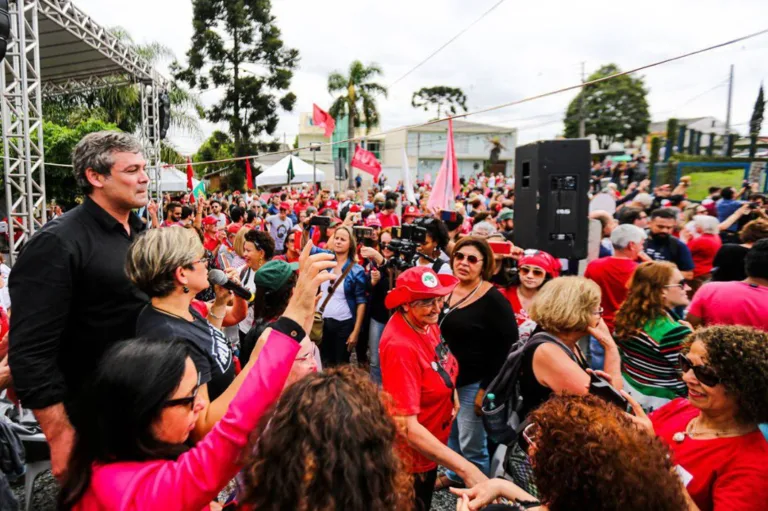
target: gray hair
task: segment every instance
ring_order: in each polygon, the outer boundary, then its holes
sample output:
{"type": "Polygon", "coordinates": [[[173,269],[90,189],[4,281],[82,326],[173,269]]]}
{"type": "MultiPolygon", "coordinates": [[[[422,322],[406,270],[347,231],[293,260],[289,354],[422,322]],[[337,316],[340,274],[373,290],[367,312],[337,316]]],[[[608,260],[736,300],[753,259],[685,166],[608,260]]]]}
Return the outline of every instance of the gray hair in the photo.
{"type": "Polygon", "coordinates": [[[635,202],[643,205],[645,209],[650,208],[653,202],[653,198],[650,194],[642,192],[644,193],[639,193],[634,197],[633,202],[635,202]]]}
{"type": "Polygon", "coordinates": [[[142,149],[140,142],[133,136],[127,133],[112,131],[101,131],[88,134],[79,141],[73,151],[72,157],[74,177],[81,190],[86,194],[90,194],[93,189],[86,176],[86,170],[91,169],[100,174],[109,176],[114,163],[113,153],[120,152],[140,153],[142,149]]]}
{"type": "Polygon", "coordinates": [[[719,234],[720,230],[719,227],[720,223],[718,219],[712,216],[706,215],[696,215],[693,217],[693,221],[696,227],[701,229],[703,233],[708,234],[719,234]]]}
{"type": "Polygon", "coordinates": [[[622,224],[615,228],[610,235],[611,242],[615,249],[626,249],[631,242],[640,244],[645,240],[647,236],[644,230],[632,224],[622,224]]]}
{"type": "Polygon", "coordinates": [[[472,233],[474,235],[486,237],[496,232],[496,229],[491,223],[483,221],[473,226],[472,233]]]}
{"type": "Polygon", "coordinates": [[[205,252],[199,237],[193,229],[188,229],[177,226],[163,228],[152,229],[137,238],[130,247],[126,263],[126,273],[132,283],[151,298],[168,296],[177,286],[175,272],[177,268],[191,265],[205,252]]]}

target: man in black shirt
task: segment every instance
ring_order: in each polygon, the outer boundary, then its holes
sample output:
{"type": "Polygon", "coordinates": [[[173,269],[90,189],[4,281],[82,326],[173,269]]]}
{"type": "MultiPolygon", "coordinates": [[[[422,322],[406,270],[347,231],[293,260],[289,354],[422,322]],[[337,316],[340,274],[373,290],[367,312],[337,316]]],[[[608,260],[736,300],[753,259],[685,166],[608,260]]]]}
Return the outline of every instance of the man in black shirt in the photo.
{"type": "Polygon", "coordinates": [[[106,349],[118,341],[134,336],[137,315],[148,299],[129,282],[124,269],[127,251],[134,238],[144,229],[143,224],[131,209],[147,206],[149,181],[139,142],[131,135],[107,131],[89,134],[80,141],[73,152],[73,164],[76,181],[86,196],[84,203],[61,217],[51,221],[26,244],[13,268],[9,284],[14,309],[11,321],[9,362],[16,389],[23,405],[33,410],[49,443],[54,476],[63,475],[71,448],[78,414],[87,409],[88,403],[77,403],[78,393],[106,349]]]}

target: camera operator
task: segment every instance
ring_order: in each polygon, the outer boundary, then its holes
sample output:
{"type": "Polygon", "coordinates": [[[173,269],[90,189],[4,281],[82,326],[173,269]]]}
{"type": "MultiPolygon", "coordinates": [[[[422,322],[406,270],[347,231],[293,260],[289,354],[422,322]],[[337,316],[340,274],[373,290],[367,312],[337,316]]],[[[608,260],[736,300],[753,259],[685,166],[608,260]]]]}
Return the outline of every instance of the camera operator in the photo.
{"type": "Polygon", "coordinates": [[[390,317],[390,313],[385,305],[385,299],[396,277],[396,270],[388,263],[395,254],[388,246],[392,240],[392,233],[387,229],[381,233],[379,240],[380,251],[372,247],[363,246],[360,250],[361,256],[370,262],[370,287],[368,309],[370,314],[369,329],[369,350],[370,372],[371,378],[376,384],[381,385],[382,381],[379,357],[379,342],[384,328],[390,317]]]}
{"type": "Polygon", "coordinates": [[[418,249],[417,257],[414,261],[414,266],[430,266],[437,274],[453,274],[449,263],[449,259],[445,251],[449,242],[449,236],[448,231],[444,223],[439,219],[432,217],[424,217],[417,220],[414,225],[426,229],[426,237],[418,249]]]}

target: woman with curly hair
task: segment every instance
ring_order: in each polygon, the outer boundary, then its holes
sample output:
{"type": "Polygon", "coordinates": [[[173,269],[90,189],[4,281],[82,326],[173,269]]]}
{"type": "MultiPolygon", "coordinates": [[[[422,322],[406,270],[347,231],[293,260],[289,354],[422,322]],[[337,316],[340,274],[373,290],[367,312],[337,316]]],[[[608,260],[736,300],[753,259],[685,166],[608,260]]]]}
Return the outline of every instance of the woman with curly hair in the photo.
{"type": "Polygon", "coordinates": [[[240,503],[246,509],[261,511],[301,510],[308,511],[342,510],[347,511],[392,511],[410,509],[413,501],[412,480],[396,451],[397,428],[377,387],[363,371],[348,366],[342,366],[305,377],[288,388],[272,411],[264,416],[254,434],[252,446],[247,452],[240,490],[240,503]]]}
{"type": "Polygon", "coordinates": [[[649,412],[662,406],[673,399],[686,396],[686,388],[679,376],[679,366],[678,355],[682,348],[683,342],[692,329],[689,323],[680,320],[674,311],[675,307],[684,306],[689,303],[686,291],[688,287],[676,265],[663,261],[644,262],[637,267],[629,282],[629,294],[617,313],[615,335],[622,360],[622,375],[626,390],[649,412]]]}
{"type": "Polygon", "coordinates": [[[691,337],[685,354],[680,354],[680,364],[689,397],[674,400],[647,417],[638,402],[628,397],[635,413],[632,419],[647,430],[655,432],[669,447],[690,498],[690,509],[721,511],[728,510],[751,511],[765,510],[768,503],[768,479],[765,474],[768,463],[768,444],[757,426],[768,421],[768,334],[756,329],[740,326],[714,326],[696,331],[691,337]]]}
{"type": "Polygon", "coordinates": [[[540,502],[511,482],[501,479],[491,479],[470,489],[451,489],[465,501],[459,511],[480,509],[501,496],[527,509],[611,511],[679,511],[687,508],[685,493],[663,443],[645,431],[634,427],[630,418],[616,407],[606,403],[596,396],[574,396],[556,395],[531,414],[531,423],[524,431],[540,496],[540,502]]]}

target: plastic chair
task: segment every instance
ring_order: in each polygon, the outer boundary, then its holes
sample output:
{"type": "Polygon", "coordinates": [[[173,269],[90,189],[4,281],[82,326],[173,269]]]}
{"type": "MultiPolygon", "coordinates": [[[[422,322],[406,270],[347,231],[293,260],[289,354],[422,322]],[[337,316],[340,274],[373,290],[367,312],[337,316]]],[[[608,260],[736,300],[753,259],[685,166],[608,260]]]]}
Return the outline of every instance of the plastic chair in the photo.
{"type": "MultiPolygon", "coordinates": [[[[42,472],[51,469],[51,464],[50,460],[43,460],[41,461],[34,462],[26,464],[26,469],[24,489],[25,501],[25,511],[30,511],[32,492],[35,480],[42,472]]],[[[44,437],[41,433],[42,441],[46,442],[44,437]]]]}

